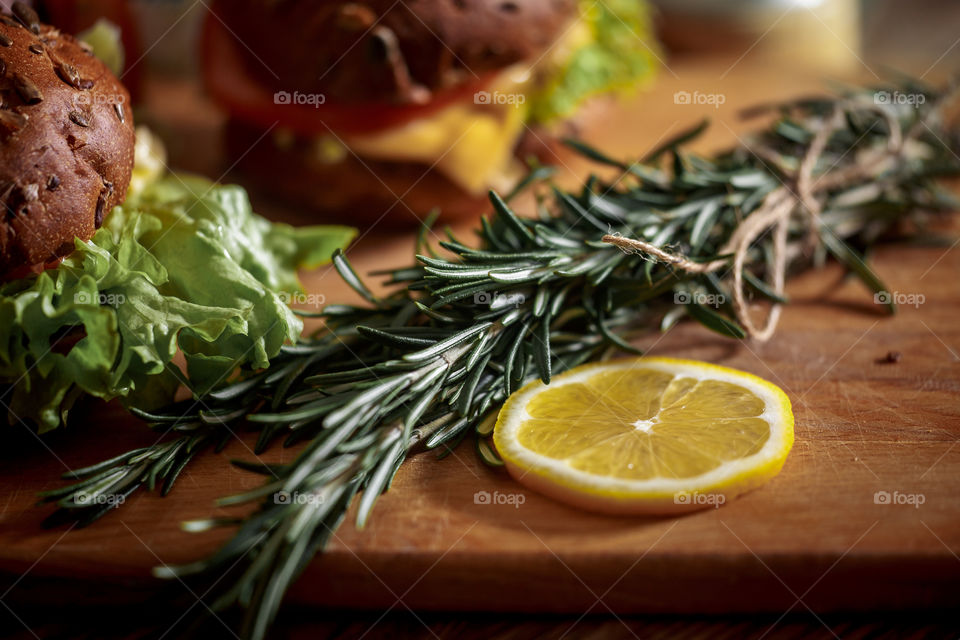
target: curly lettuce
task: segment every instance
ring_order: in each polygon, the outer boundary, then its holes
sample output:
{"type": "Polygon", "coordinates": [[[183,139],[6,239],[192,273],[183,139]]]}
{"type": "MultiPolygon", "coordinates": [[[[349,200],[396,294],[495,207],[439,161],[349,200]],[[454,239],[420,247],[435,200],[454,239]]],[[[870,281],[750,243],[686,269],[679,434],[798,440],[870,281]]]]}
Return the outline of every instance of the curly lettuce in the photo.
{"type": "Polygon", "coordinates": [[[181,383],[200,393],[218,384],[241,364],[264,368],[284,343],[297,340],[303,324],[284,302],[290,292],[300,291],[295,269],[318,266],[354,237],[354,229],[333,226],[297,227],[273,224],[255,214],[242,187],[217,185],[198,177],[168,175],[151,183],[114,210],[89,242],[77,241],[75,251],[54,269],[0,286],[0,399],[11,421],[23,420],[46,432],[63,423],[74,401],[84,393],[106,400],[121,398],[126,405],[148,410],[170,400],[181,383]],[[180,350],[186,361],[186,375],[171,361],[180,350]]]}
{"type": "Polygon", "coordinates": [[[546,83],[530,100],[532,121],[548,124],[571,115],[587,98],[606,93],[624,93],[633,90],[652,77],[658,65],[657,48],[647,4],[639,0],[606,0],[602,2],[580,1],[581,20],[570,29],[570,51],[562,62],[550,75],[546,83]]]}

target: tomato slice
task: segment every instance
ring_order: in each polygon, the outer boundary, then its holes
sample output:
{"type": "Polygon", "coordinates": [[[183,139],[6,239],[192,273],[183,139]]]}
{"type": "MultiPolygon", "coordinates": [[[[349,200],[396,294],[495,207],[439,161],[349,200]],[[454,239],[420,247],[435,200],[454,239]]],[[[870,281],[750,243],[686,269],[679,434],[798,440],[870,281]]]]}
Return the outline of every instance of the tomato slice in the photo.
{"type": "Polygon", "coordinates": [[[31,265],[25,265],[10,270],[0,275],[0,283],[10,282],[33,275],[38,275],[44,271],[55,268],[63,261],[64,257],[60,257],[45,263],[39,263],[31,265]]]}
{"type": "Polygon", "coordinates": [[[277,104],[271,89],[260,82],[247,71],[245,60],[233,41],[233,37],[213,16],[208,16],[204,25],[202,39],[203,75],[205,84],[212,97],[235,117],[249,123],[269,127],[277,123],[299,134],[316,135],[331,131],[347,134],[369,133],[395,127],[412,120],[428,116],[454,102],[465,99],[490,84],[498,72],[490,72],[473,81],[448,89],[434,93],[431,100],[424,104],[399,106],[380,103],[362,103],[338,104],[328,101],[321,105],[277,104]]]}

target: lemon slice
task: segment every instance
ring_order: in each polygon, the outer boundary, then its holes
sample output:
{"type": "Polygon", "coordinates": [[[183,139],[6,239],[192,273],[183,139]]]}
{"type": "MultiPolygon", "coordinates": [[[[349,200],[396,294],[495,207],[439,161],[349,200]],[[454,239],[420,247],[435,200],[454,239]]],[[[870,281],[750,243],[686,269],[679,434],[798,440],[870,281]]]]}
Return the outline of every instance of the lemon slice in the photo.
{"type": "Polygon", "coordinates": [[[780,388],[751,374],[703,362],[651,357],[580,366],[554,378],[549,386],[535,380],[512,395],[501,409],[494,432],[494,442],[511,475],[519,482],[556,499],[588,510],[615,513],[672,513],[717,506],[766,482],[780,471],[794,440],[791,402],[780,388]]]}

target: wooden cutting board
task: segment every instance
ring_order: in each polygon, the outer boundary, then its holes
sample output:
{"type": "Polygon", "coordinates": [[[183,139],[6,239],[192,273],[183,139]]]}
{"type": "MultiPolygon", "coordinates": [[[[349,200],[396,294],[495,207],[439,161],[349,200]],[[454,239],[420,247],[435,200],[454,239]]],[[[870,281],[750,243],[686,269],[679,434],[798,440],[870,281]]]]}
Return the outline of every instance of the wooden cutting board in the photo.
{"type": "MultiPolygon", "coordinates": [[[[330,606],[585,612],[704,612],[908,609],[960,605],[960,249],[889,246],[878,249],[872,264],[894,292],[924,295],[923,305],[903,305],[897,317],[887,317],[860,283],[845,279],[836,264],[801,275],[789,285],[791,299],[776,336],[766,344],[726,340],[690,323],[638,340],[652,354],[702,359],[749,371],[782,386],[794,402],[797,441],[781,474],[768,485],[721,508],[673,518],[619,518],[595,516],[568,508],[520,487],[502,471],[482,466],[467,443],[443,462],[426,453],[407,462],[364,532],[345,523],[324,555],[310,566],[291,594],[294,600],[330,606]],[[477,491],[510,496],[521,505],[477,503],[477,491]],[[882,362],[891,350],[902,355],[899,363],[882,362]]],[[[259,478],[226,465],[227,458],[252,458],[252,438],[241,435],[223,454],[206,456],[188,469],[170,498],[140,492],[118,511],[85,530],[39,528],[50,507],[34,507],[36,492],[59,486],[58,474],[155,441],[153,435],[116,407],[93,410],[81,424],[41,441],[24,432],[3,452],[0,476],[0,590],[6,599],[42,602],[60,590],[77,602],[141,601],[157,588],[148,570],[159,563],[182,563],[212,552],[229,532],[181,533],[179,522],[237,512],[214,508],[213,499],[258,485],[259,478]]],[[[665,74],[655,93],[641,98],[643,122],[631,110],[611,119],[595,138],[614,150],[649,148],[665,132],[696,120],[705,110],[677,111],[670,98],[675,90],[705,87],[716,71],[681,70],[674,78],[665,74]]],[[[756,67],[731,73],[720,86],[730,93],[715,134],[705,145],[729,144],[743,127],[732,119],[734,109],[761,99],[796,95],[817,86],[812,77],[759,74],[756,67]]],[[[406,263],[410,258],[411,236],[371,233],[349,252],[360,271],[406,263]]],[[[307,289],[338,301],[353,299],[332,269],[307,275],[307,289]]],[[[169,125],[210,134],[211,119],[169,125]]],[[[263,460],[290,460],[293,451],[273,450],[263,460]]],[[[170,104],[183,103],[176,91],[165,91],[170,104]]],[[[209,148],[202,135],[196,135],[197,147],[209,148]]]]}

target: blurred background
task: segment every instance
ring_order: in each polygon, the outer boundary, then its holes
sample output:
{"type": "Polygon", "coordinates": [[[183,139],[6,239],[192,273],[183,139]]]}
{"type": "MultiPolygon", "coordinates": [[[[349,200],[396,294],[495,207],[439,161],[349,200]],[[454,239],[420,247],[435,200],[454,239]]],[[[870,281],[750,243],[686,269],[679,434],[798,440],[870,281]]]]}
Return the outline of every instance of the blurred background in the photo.
{"type": "MultiPolygon", "coordinates": [[[[841,72],[890,68],[916,75],[930,74],[933,79],[942,78],[960,62],[960,3],[948,0],[723,0],[650,0],[657,10],[657,33],[669,57],[698,55],[714,57],[741,56],[841,72]]],[[[77,32],[88,28],[102,16],[122,27],[129,66],[141,67],[138,75],[152,73],[189,78],[197,73],[199,61],[198,41],[200,26],[208,5],[201,0],[33,0],[32,4],[47,18],[65,30],[77,32]]],[[[8,10],[13,0],[0,0],[0,5],[8,10]]]]}
{"type": "MultiPolygon", "coordinates": [[[[779,99],[819,89],[832,80],[878,83],[896,73],[907,73],[930,83],[943,83],[960,61],[960,3],[953,0],[761,0],[652,0],[656,42],[642,43],[658,53],[657,77],[599,125],[580,133],[609,152],[638,157],[669,129],[677,130],[705,115],[715,122],[712,132],[699,143],[706,148],[732,144],[741,128],[739,110],[758,101],[779,99]],[[678,92],[723,93],[722,105],[677,105],[673,95],[678,92]]],[[[139,124],[147,124],[165,141],[171,168],[200,172],[212,178],[240,181],[250,188],[255,205],[266,214],[285,218],[294,215],[232,171],[223,151],[226,116],[208,98],[200,80],[202,61],[198,36],[209,5],[202,0],[33,0],[41,17],[68,32],[78,33],[105,19],[120,29],[124,51],[122,78],[134,96],[139,124]]],[[[572,173],[579,171],[575,161],[561,163],[572,173]]]]}
{"type": "MultiPolygon", "coordinates": [[[[639,158],[663,140],[705,117],[712,121],[710,132],[696,143],[701,152],[732,145],[756,123],[742,121],[741,110],[759,102],[773,102],[824,90],[832,82],[880,83],[902,72],[934,85],[946,82],[960,67],[960,0],[652,0],[653,34],[637,40],[657,57],[656,77],[579,133],[612,156],[639,158]],[[684,102],[677,97],[696,93],[724,98],[710,103],[684,102]]],[[[133,97],[137,124],[147,124],[165,143],[170,168],[201,173],[215,180],[238,182],[249,188],[256,211],[268,217],[300,223],[324,220],[324,216],[285,205],[271,194],[261,192],[235,169],[224,150],[228,115],[211,100],[201,79],[205,61],[200,54],[200,35],[210,0],[33,0],[41,18],[72,34],[95,28],[105,38],[118,33],[122,41],[122,59],[113,60],[133,97]]],[[[429,628],[441,635],[476,638],[555,636],[569,627],[569,621],[529,616],[471,616],[425,615],[429,628]]],[[[635,628],[647,637],[744,637],[763,633],[773,620],[756,617],[738,619],[729,624],[700,619],[678,621],[667,616],[645,620],[635,628]]],[[[350,247],[351,260],[361,272],[409,262],[413,235],[377,228],[350,247]]],[[[276,637],[356,637],[370,625],[353,612],[339,613],[322,621],[303,613],[280,619],[276,637]]],[[[76,616],[98,626],[88,637],[126,637],[123,621],[112,614],[97,618],[85,609],[76,616]]],[[[419,622],[392,614],[371,638],[424,634],[419,622]]],[[[44,623],[49,636],[69,637],[76,631],[77,619],[50,620],[46,607],[36,612],[36,630],[44,623]]],[[[626,637],[620,622],[598,617],[586,619],[584,637],[626,637]]],[[[351,292],[318,274],[304,275],[306,289],[324,292],[329,300],[346,300],[351,292]]],[[[779,627],[785,637],[811,637],[824,631],[818,621],[789,619],[779,627]]],[[[561,166],[570,180],[583,173],[584,163],[565,158],[561,166]]],[[[888,625],[886,637],[902,637],[916,629],[911,618],[903,628],[888,625]]],[[[471,229],[476,220],[464,218],[456,231],[471,229]]],[[[864,632],[856,637],[874,636],[868,625],[864,632]]],[[[847,629],[862,629],[856,620],[847,629]]],[[[7,9],[12,0],[0,0],[7,9]]]]}

